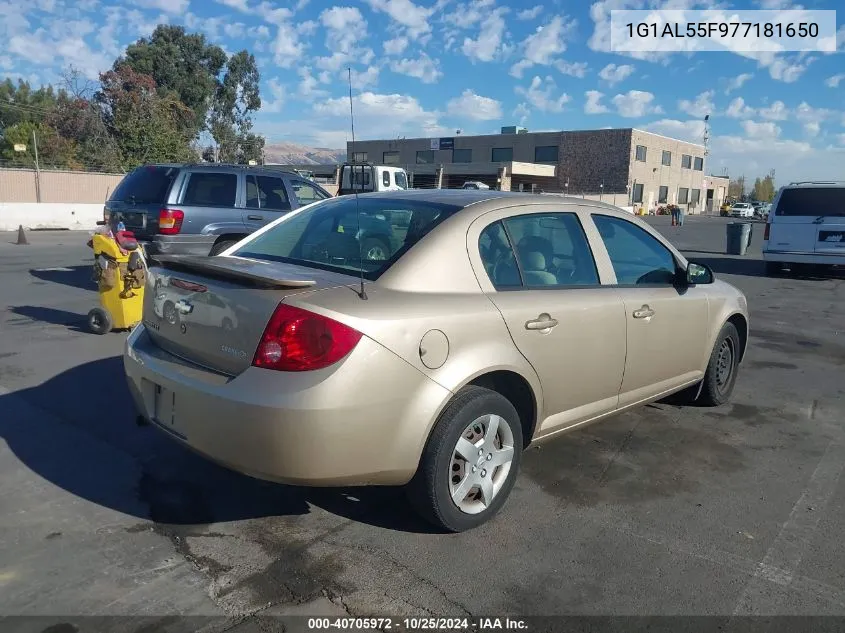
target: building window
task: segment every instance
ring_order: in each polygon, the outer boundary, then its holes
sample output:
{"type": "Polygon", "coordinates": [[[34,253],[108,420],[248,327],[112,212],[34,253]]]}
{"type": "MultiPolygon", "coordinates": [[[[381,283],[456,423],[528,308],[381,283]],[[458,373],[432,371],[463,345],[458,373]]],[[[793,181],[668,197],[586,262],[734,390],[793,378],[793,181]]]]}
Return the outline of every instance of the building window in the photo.
{"type": "Polygon", "coordinates": [[[539,146],[535,147],[534,163],[557,163],[559,158],[559,148],[556,144],[551,146],[539,146]]]}
{"type": "Polygon", "coordinates": [[[383,153],[383,165],[400,165],[400,156],[398,151],[388,151],[383,153]]]}
{"type": "Polygon", "coordinates": [[[368,161],[368,152],[353,152],[352,157],[352,162],[362,163],[368,161]]]}
{"type": "Polygon", "coordinates": [[[434,150],[425,150],[423,151],[416,151],[416,164],[434,164],[434,150]]]}
{"type": "Polygon", "coordinates": [[[643,203],[643,183],[638,183],[634,184],[632,194],[632,203],[643,203]]]}
{"type": "Polygon", "coordinates": [[[472,163],[472,149],[453,149],[453,153],[452,160],[453,163],[472,163]]]}
{"type": "Polygon", "coordinates": [[[668,202],[668,186],[660,186],[658,194],[658,203],[664,204],[668,202]]]}
{"type": "Polygon", "coordinates": [[[689,188],[679,188],[678,193],[678,204],[688,204],[689,200],[689,188]]]}
{"type": "Polygon", "coordinates": [[[491,162],[511,162],[513,159],[513,148],[493,148],[491,156],[491,162]]]}
{"type": "Polygon", "coordinates": [[[691,198],[690,200],[691,204],[696,205],[699,203],[700,199],[700,193],[701,193],[700,189],[692,189],[691,192],[691,198]]]}
{"type": "Polygon", "coordinates": [[[682,165],[681,165],[683,169],[690,169],[692,165],[692,156],[690,155],[682,155],[682,165]]]}
{"type": "Polygon", "coordinates": [[[694,170],[699,171],[703,171],[703,158],[701,157],[695,157],[694,162],[694,170]]]}
{"type": "Polygon", "coordinates": [[[672,155],[670,151],[663,150],[662,155],[662,165],[667,166],[671,166],[671,159],[672,155]]]}
{"type": "Polygon", "coordinates": [[[636,160],[640,162],[646,162],[647,150],[646,146],[641,145],[637,145],[635,152],[636,156],[636,160]]]}

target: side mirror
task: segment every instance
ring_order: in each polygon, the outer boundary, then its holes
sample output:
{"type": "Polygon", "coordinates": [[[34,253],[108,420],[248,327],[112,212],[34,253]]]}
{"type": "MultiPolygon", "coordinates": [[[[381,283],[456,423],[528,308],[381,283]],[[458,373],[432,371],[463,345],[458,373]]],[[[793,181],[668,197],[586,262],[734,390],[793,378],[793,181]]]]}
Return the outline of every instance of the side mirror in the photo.
{"type": "Polygon", "coordinates": [[[688,285],[694,285],[711,284],[714,282],[715,278],[713,271],[707,266],[703,264],[693,262],[689,262],[686,272],[686,281],[688,285]]]}

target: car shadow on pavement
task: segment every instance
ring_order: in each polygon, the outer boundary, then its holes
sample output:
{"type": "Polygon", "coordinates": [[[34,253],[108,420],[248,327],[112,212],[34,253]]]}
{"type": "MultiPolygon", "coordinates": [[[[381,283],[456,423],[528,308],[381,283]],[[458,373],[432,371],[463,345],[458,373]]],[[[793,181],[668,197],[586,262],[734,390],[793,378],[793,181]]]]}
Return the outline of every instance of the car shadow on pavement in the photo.
{"type": "MultiPolygon", "coordinates": [[[[735,257],[720,257],[706,258],[688,257],[692,261],[706,265],[716,273],[757,277],[773,277],[765,271],[765,261],[758,259],[735,257]]],[[[814,281],[845,278],[845,269],[832,269],[817,268],[810,266],[798,266],[780,273],[776,278],[796,279],[814,281]]]]}
{"type": "Polygon", "coordinates": [[[10,312],[30,319],[34,321],[38,321],[55,325],[67,326],[71,331],[88,331],[86,328],[87,314],[81,314],[61,309],[39,306],[17,306],[10,308],[10,312]]]}
{"type": "Polygon", "coordinates": [[[64,268],[48,269],[32,269],[29,271],[32,276],[42,281],[61,284],[76,288],[87,290],[96,290],[96,284],[92,279],[92,264],[78,265],[64,268]]]}
{"type": "Polygon", "coordinates": [[[197,528],[211,524],[255,518],[306,515],[312,505],[351,520],[393,530],[423,533],[435,531],[412,514],[399,488],[312,489],[265,482],[224,469],[199,456],[149,425],[141,427],[135,423],[136,415],[126,384],[120,355],[76,366],[34,387],[0,395],[0,435],[20,462],[40,477],[83,500],[159,525],[197,528]]]}

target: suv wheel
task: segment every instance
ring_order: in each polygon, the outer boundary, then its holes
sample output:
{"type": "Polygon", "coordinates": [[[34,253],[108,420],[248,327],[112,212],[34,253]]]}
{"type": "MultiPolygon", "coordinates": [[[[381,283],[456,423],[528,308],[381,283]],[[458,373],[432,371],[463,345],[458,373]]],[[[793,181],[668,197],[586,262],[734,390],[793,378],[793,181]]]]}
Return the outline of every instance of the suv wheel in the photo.
{"type": "Polygon", "coordinates": [[[521,422],[512,404],[501,394],[481,387],[471,386],[462,390],[444,410],[433,430],[422,456],[418,471],[408,487],[409,500],[418,513],[433,525],[452,532],[459,532],[479,526],[494,516],[504,504],[513,486],[519,469],[523,443],[521,422]]]}
{"type": "Polygon", "coordinates": [[[215,256],[219,254],[233,245],[237,243],[238,240],[221,240],[214,244],[210,251],[209,256],[215,256]]]}

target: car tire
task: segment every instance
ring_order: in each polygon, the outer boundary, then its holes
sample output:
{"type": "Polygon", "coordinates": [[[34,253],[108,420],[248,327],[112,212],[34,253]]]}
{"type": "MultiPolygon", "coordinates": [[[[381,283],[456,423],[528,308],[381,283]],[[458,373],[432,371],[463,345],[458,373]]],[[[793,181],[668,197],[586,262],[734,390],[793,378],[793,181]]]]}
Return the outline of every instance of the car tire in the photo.
{"type": "Polygon", "coordinates": [[[95,334],[100,335],[104,335],[112,331],[113,327],[113,320],[109,312],[99,307],[89,311],[87,318],[88,329],[95,334]]]}
{"type": "Polygon", "coordinates": [[[700,394],[697,403],[703,406],[719,406],[729,402],[733,392],[738,372],[740,348],[740,340],[736,327],[731,323],[726,323],[722,328],[717,338],[709,360],[700,394]]]}
{"type": "Polygon", "coordinates": [[[364,260],[370,261],[383,261],[389,259],[391,252],[390,246],[386,242],[386,241],[376,237],[369,237],[364,239],[361,247],[364,260]]]}
{"type": "Polygon", "coordinates": [[[436,527],[451,532],[460,532],[477,527],[489,520],[502,508],[513,487],[521,461],[523,438],[520,418],[510,401],[497,392],[477,386],[469,386],[460,391],[442,412],[425,446],[417,472],[407,488],[409,501],[420,516],[436,527]],[[475,465],[462,456],[461,446],[476,459],[475,465]],[[510,460],[489,468],[484,465],[509,458],[510,460]],[[491,438],[488,433],[493,424],[497,425],[491,438]],[[459,504],[452,498],[460,495],[464,494],[459,504]],[[483,490],[490,496],[485,501],[483,490]]]}
{"type": "Polygon", "coordinates": [[[237,240],[223,240],[215,243],[212,247],[210,251],[209,256],[214,256],[218,255],[225,250],[237,243],[237,240]]]}

